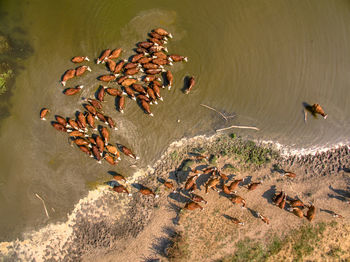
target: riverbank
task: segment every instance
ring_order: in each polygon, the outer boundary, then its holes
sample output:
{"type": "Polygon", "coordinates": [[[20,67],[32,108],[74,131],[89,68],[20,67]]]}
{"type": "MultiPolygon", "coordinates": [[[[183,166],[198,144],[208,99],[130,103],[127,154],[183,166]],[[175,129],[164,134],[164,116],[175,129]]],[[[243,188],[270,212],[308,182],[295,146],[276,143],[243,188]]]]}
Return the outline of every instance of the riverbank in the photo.
{"type": "Polygon", "coordinates": [[[171,145],[160,160],[156,162],[153,168],[135,173],[128,186],[132,193],[132,197],[111,192],[109,186],[103,185],[92,191],[75,206],[74,210],[68,217],[67,222],[48,226],[36,232],[28,233],[23,239],[8,243],[1,243],[0,251],[3,257],[26,260],[35,258],[39,261],[52,259],[68,261],[80,259],[87,261],[97,260],[106,261],[148,261],[154,259],[184,261],[210,261],[223,259],[232,256],[241,242],[248,238],[258,241],[262,240],[266,242],[273,236],[283,239],[296,229],[310,225],[306,219],[299,219],[294,215],[271,204],[271,198],[276,191],[283,190],[291,197],[298,197],[306,203],[311,200],[317,208],[316,219],[310,224],[331,223],[335,220],[328,212],[333,211],[342,215],[346,218],[336,223],[348,225],[349,212],[345,201],[349,199],[348,176],[350,160],[348,146],[313,155],[281,157],[279,153],[271,147],[260,147],[253,142],[245,140],[233,134],[207,137],[201,136],[190,139],[183,139],[171,145]],[[263,180],[263,184],[253,191],[249,192],[243,186],[238,189],[238,194],[246,199],[248,209],[243,209],[231,203],[227,196],[211,191],[206,195],[203,188],[205,177],[198,181],[198,189],[195,193],[204,197],[208,202],[203,211],[180,211],[189,200],[185,194],[172,193],[159,182],[165,180],[172,181],[177,187],[181,187],[189,174],[189,168],[203,169],[207,166],[218,166],[230,179],[246,177],[244,184],[263,180]],[[142,184],[154,190],[161,197],[157,198],[140,195],[134,187],[135,184],[142,184]],[[209,156],[209,160],[198,162],[192,159],[193,154],[199,153],[209,156]],[[171,252],[175,236],[182,235],[178,251],[171,252]],[[271,222],[268,226],[255,216],[257,211],[269,218],[271,222]],[[293,179],[282,176],[281,170],[290,170],[298,175],[293,179]],[[244,227],[237,227],[228,217],[234,217],[245,222],[244,227]]]}

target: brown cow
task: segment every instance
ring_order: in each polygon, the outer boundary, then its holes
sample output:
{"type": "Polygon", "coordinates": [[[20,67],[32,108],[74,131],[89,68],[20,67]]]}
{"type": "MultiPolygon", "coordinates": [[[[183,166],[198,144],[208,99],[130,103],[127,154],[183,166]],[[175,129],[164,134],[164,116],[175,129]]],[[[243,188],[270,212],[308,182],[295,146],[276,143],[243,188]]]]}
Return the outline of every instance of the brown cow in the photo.
{"type": "Polygon", "coordinates": [[[129,195],[127,196],[132,196],[131,192],[130,194],[129,192],[125,186],[121,185],[117,185],[113,187],[112,190],[118,193],[126,193],[129,195]]]}
{"type": "Polygon", "coordinates": [[[188,60],[188,58],[184,56],[178,55],[174,54],[176,55],[170,55],[168,56],[168,60],[172,62],[178,62],[183,61],[187,62],[188,60]]]}
{"type": "Polygon", "coordinates": [[[118,108],[119,106],[119,111],[122,113],[124,113],[125,103],[125,96],[121,96],[119,99],[118,108]]]}
{"type": "Polygon", "coordinates": [[[171,72],[171,71],[168,70],[166,73],[166,77],[168,82],[168,90],[170,90],[172,86],[173,82],[173,76],[171,72]]]}
{"type": "Polygon", "coordinates": [[[328,115],[324,112],[323,108],[318,104],[313,104],[311,110],[314,114],[319,114],[325,119],[326,119],[328,115]]]}
{"type": "Polygon", "coordinates": [[[140,53],[135,55],[131,58],[131,62],[134,63],[139,61],[137,60],[140,60],[143,56],[144,58],[144,54],[142,53],[140,53]]]}
{"type": "Polygon", "coordinates": [[[115,179],[117,181],[124,181],[125,183],[129,183],[128,182],[123,175],[122,175],[118,173],[117,173],[113,175],[113,179],[115,179]]]}
{"type": "Polygon", "coordinates": [[[121,95],[126,94],[118,89],[114,88],[107,88],[106,91],[109,95],[114,96],[123,96],[121,95]]]}
{"type": "Polygon", "coordinates": [[[151,116],[154,116],[152,112],[150,111],[150,107],[148,102],[145,100],[141,99],[140,101],[141,105],[145,112],[151,116]]]}
{"type": "Polygon", "coordinates": [[[217,177],[213,177],[215,178],[211,178],[207,183],[205,187],[205,191],[207,195],[208,193],[208,189],[212,188],[214,190],[218,192],[217,188],[216,190],[216,185],[220,183],[220,179],[217,177]]]}
{"type": "Polygon", "coordinates": [[[67,132],[67,130],[63,125],[56,122],[52,122],[52,126],[57,130],[60,131],[67,132]]]}
{"type": "Polygon", "coordinates": [[[147,196],[150,195],[155,196],[153,197],[157,198],[160,196],[156,194],[150,189],[145,187],[143,187],[139,189],[139,192],[142,194],[147,196]]]}
{"type": "Polygon", "coordinates": [[[121,160],[119,151],[118,151],[116,147],[112,145],[106,145],[106,147],[107,151],[115,156],[116,156],[117,160],[121,160]]]}
{"type": "Polygon", "coordinates": [[[128,156],[137,160],[140,158],[138,157],[128,148],[124,146],[121,146],[121,149],[124,154],[128,156]]]}
{"type": "Polygon", "coordinates": [[[101,134],[105,143],[105,145],[108,145],[109,137],[109,133],[107,128],[106,127],[102,127],[101,130],[101,134]]]}
{"type": "Polygon", "coordinates": [[[117,48],[119,49],[114,49],[110,54],[108,57],[108,59],[117,59],[120,55],[122,51],[122,48],[117,48]]]}
{"type": "Polygon", "coordinates": [[[74,69],[70,69],[68,70],[63,74],[61,83],[64,87],[65,86],[67,81],[70,79],[74,78],[75,76],[76,70],[74,69]]]}
{"type": "Polygon", "coordinates": [[[108,67],[108,70],[112,73],[114,73],[116,65],[116,62],[110,59],[108,59],[107,58],[106,63],[108,67]]]}
{"type": "Polygon", "coordinates": [[[316,213],[316,209],[314,205],[311,204],[309,207],[308,211],[307,212],[306,218],[307,218],[311,223],[314,218],[316,213]]]}
{"type": "Polygon", "coordinates": [[[99,64],[102,62],[103,63],[111,53],[111,49],[106,49],[100,56],[97,60],[96,63],[99,64]]]}
{"type": "Polygon", "coordinates": [[[86,100],[93,106],[97,109],[100,110],[102,110],[102,104],[100,103],[101,102],[95,99],[89,98],[86,100]]]}
{"type": "Polygon", "coordinates": [[[67,128],[68,127],[68,123],[67,123],[66,119],[65,119],[62,117],[58,115],[55,116],[56,121],[62,125],[67,128]]]}
{"type": "Polygon", "coordinates": [[[238,187],[239,183],[243,182],[245,180],[243,179],[237,179],[233,181],[228,188],[230,192],[235,192],[233,193],[237,192],[234,190],[238,187]]]}
{"type": "Polygon", "coordinates": [[[126,61],[123,60],[121,61],[117,64],[113,73],[116,75],[114,76],[118,76],[119,74],[122,70],[124,66],[126,61]]]}
{"type": "Polygon", "coordinates": [[[161,36],[166,36],[170,38],[173,38],[173,36],[168,32],[164,29],[162,28],[157,28],[152,31],[154,32],[161,36]]]}
{"type": "Polygon", "coordinates": [[[107,154],[105,154],[104,158],[109,164],[114,165],[117,163],[117,160],[116,160],[111,156],[107,154]]]}
{"type": "Polygon", "coordinates": [[[112,118],[107,116],[107,120],[108,124],[110,127],[111,128],[115,129],[113,130],[118,130],[118,128],[117,128],[115,123],[113,119],[112,118]]]}
{"type": "Polygon", "coordinates": [[[191,201],[191,202],[186,203],[184,207],[184,209],[191,210],[191,211],[200,208],[198,209],[204,210],[204,208],[202,206],[195,202],[191,201]]]}
{"type": "Polygon", "coordinates": [[[86,56],[76,56],[74,57],[70,60],[74,63],[80,63],[86,60],[86,61],[90,61],[88,57],[86,56]]]}
{"type": "Polygon", "coordinates": [[[50,112],[50,110],[46,108],[42,108],[40,112],[40,119],[42,120],[46,120],[45,116],[50,112]]]}
{"type": "Polygon", "coordinates": [[[187,89],[185,90],[185,94],[188,94],[192,89],[195,84],[195,80],[193,76],[191,77],[190,77],[189,81],[189,85],[187,89]]]}
{"type": "Polygon", "coordinates": [[[100,156],[102,156],[102,152],[104,151],[104,143],[101,137],[97,135],[96,136],[95,138],[96,144],[100,152],[100,156]]]}
{"type": "Polygon", "coordinates": [[[203,202],[201,203],[207,204],[207,202],[208,201],[204,200],[204,198],[198,195],[192,193],[191,196],[191,200],[195,202],[199,203],[203,202]]]}
{"type": "Polygon", "coordinates": [[[258,186],[259,185],[263,183],[261,182],[255,182],[250,184],[249,184],[247,188],[249,191],[255,190],[258,186]]]}
{"type": "Polygon", "coordinates": [[[101,75],[103,76],[99,76],[98,79],[99,80],[105,82],[110,82],[115,80],[116,78],[116,76],[114,75],[101,75]]]}
{"type": "Polygon", "coordinates": [[[264,223],[269,224],[269,219],[266,217],[257,212],[258,213],[256,213],[259,218],[261,218],[261,219],[264,223]]]}
{"type": "Polygon", "coordinates": [[[82,75],[87,71],[91,72],[91,68],[88,66],[84,66],[86,65],[78,67],[77,66],[75,74],[76,76],[80,76],[82,75]]]}
{"type": "Polygon", "coordinates": [[[63,91],[64,94],[69,96],[77,94],[84,86],[83,85],[79,85],[81,86],[77,86],[76,88],[68,88],[63,91]]]}
{"type": "Polygon", "coordinates": [[[245,198],[244,200],[242,197],[241,197],[237,195],[235,195],[231,198],[231,202],[234,204],[242,204],[242,208],[245,208],[246,204],[245,198]]]}

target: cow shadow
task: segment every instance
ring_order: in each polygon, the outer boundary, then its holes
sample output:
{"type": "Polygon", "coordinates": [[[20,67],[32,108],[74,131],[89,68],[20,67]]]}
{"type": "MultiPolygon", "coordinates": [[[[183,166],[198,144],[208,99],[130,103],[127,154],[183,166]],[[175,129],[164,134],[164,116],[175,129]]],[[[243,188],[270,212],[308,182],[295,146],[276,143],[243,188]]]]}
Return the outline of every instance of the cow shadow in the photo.
{"type": "Polygon", "coordinates": [[[317,116],[314,111],[312,107],[313,106],[306,102],[303,102],[302,105],[304,107],[303,114],[305,111],[310,113],[314,118],[317,118],[317,116]]]}
{"type": "Polygon", "coordinates": [[[272,204],[273,203],[272,199],[276,192],[276,186],[274,185],[269,188],[271,189],[269,189],[262,194],[262,197],[266,199],[269,204],[272,204]]]}
{"type": "Polygon", "coordinates": [[[337,189],[333,188],[330,184],[329,189],[331,190],[335,193],[345,198],[346,198],[350,197],[350,192],[346,190],[341,189],[337,189]]]}
{"type": "Polygon", "coordinates": [[[181,90],[182,92],[186,94],[186,89],[187,91],[190,84],[190,78],[192,77],[188,76],[185,76],[184,80],[184,84],[182,89],[181,90]]]}

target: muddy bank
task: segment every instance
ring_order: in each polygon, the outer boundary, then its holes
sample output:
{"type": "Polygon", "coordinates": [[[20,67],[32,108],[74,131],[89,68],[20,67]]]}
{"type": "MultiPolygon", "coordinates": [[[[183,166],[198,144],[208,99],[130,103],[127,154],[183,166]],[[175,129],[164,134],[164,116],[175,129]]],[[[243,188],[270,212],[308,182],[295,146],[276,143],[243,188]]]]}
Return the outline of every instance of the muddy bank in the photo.
{"type": "MultiPolygon", "coordinates": [[[[271,207],[269,198],[278,190],[286,190],[291,197],[299,196],[305,201],[314,201],[324,209],[340,208],[350,196],[346,187],[349,183],[347,175],[350,158],[348,145],[346,146],[313,156],[298,156],[283,157],[272,147],[261,147],[251,141],[244,140],[234,135],[221,135],[209,137],[202,136],[178,141],[172,144],[153,168],[135,173],[127,186],[133,194],[131,198],[123,194],[117,194],[111,191],[109,186],[101,185],[77,204],[65,223],[50,225],[38,231],[27,233],[22,240],[1,243],[0,253],[2,257],[15,260],[30,260],[35,258],[39,261],[54,259],[61,261],[91,260],[108,261],[115,261],[116,257],[125,261],[140,261],[150,259],[167,259],[167,248],[171,243],[173,235],[180,231],[189,233],[195,242],[212,234],[214,228],[220,233],[220,229],[234,230],[231,234],[237,241],[243,237],[256,235],[264,239],[265,233],[283,228],[286,232],[304,222],[294,221],[294,216],[280,210],[269,211],[271,207]],[[191,167],[215,166],[223,170],[231,179],[235,177],[248,177],[247,182],[263,179],[265,184],[251,195],[244,196],[252,212],[258,210],[267,214],[273,221],[277,221],[274,227],[261,229],[260,221],[251,214],[235,208],[226,198],[212,192],[203,195],[204,180],[196,193],[208,198],[209,205],[204,212],[193,212],[181,217],[180,211],[188,200],[186,196],[170,192],[159,181],[170,180],[178,187],[182,187],[191,167]],[[222,216],[227,213],[240,214],[240,218],[252,224],[249,231],[245,229],[238,231],[230,226],[222,216]],[[136,189],[139,184],[145,185],[161,196],[157,198],[141,195],[136,189]],[[282,178],[280,170],[292,170],[299,175],[293,181],[282,178]],[[198,153],[210,156],[208,161],[197,162],[192,159],[193,155],[198,153]],[[191,231],[185,230],[186,220],[193,221],[202,221],[191,231]],[[279,220],[291,222],[287,226],[279,220]],[[283,212],[276,216],[275,212],[283,212]]],[[[234,240],[223,253],[231,254],[235,249],[234,240]]],[[[188,256],[183,258],[195,261],[200,258],[195,256],[195,250],[188,256]]],[[[208,251],[208,258],[220,258],[219,254],[208,251]]],[[[223,246],[229,238],[212,241],[223,246]]],[[[329,214],[324,212],[316,219],[328,219],[329,214]]],[[[243,188],[242,194],[246,194],[243,188]]]]}

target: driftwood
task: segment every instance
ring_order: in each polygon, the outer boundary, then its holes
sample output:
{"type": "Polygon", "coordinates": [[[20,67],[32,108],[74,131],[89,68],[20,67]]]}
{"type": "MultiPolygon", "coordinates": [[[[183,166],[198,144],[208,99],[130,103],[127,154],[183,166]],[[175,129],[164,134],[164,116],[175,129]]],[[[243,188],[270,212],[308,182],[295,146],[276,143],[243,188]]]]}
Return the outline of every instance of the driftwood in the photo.
{"type": "Polygon", "coordinates": [[[199,104],[202,106],[214,111],[222,116],[225,120],[226,122],[227,120],[227,119],[235,117],[235,115],[230,116],[226,116],[222,113],[211,107],[204,104],[199,104]]]}
{"type": "Polygon", "coordinates": [[[35,193],[36,197],[40,199],[42,201],[45,211],[47,217],[49,218],[49,215],[47,210],[46,205],[44,201],[39,195],[35,193]]]}
{"type": "Polygon", "coordinates": [[[259,128],[255,127],[247,126],[240,126],[234,125],[232,126],[220,129],[214,130],[217,132],[223,131],[226,130],[233,128],[246,129],[250,129],[257,130],[258,132],[259,128]]]}

